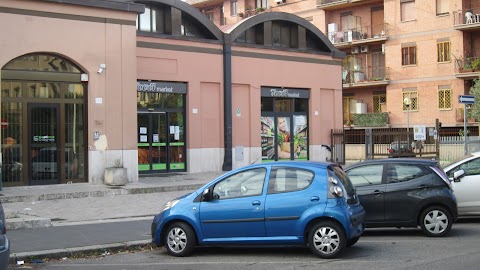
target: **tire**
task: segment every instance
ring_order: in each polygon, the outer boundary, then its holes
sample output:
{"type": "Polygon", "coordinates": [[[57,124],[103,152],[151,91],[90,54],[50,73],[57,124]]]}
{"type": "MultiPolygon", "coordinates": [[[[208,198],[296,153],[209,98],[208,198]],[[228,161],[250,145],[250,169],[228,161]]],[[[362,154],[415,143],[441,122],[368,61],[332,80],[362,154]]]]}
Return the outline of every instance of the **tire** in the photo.
{"type": "Polygon", "coordinates": [[[422,230],[425,235],[432,237],[442,237],[448,234],[452,226],[453,220],[452,216],[448,210],[443,207],[439,206],[431,206],[423,211],[420,217],[420,225],[422,230]]]}
{"type": "Polygon", "coordinates": [[[173,256],[180,257],[185,257],[190,255],[193,251],[196,244],[196,238],[194,230],[187,224],[182,222],[176,222],[169,226],[166,232],[165,237],[165,247],[168,253],[173,256]]]}
{"type": "Polygon", "coordinates": [[[350,247],[357,243],[360,238],[360,236],[353,238],[347,241],[347,245],[345,246],[350,247]]]}
{"type": "Polygon", "coordinates": [[[321,258],[328,259],[335,258],[342,254],[345,249],[347,242],[344,230],[341,226],[333,222],[329,221],[324,221],[316,224],[309,233],[308,238],[308,242],[310,250],[317,256],[321,258]]]}

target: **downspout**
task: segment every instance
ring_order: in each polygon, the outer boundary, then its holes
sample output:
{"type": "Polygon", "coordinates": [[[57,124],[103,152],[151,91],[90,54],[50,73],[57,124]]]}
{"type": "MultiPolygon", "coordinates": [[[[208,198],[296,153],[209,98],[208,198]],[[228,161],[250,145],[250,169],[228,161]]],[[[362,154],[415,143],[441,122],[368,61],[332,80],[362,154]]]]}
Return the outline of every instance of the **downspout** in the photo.
{"type": "Polygon", "coordinates": [[[229,34],[224,34],[223,56],[224,88],[224,146],[225,150],[224,157],[224,162],[222,168],[223,171],[228,171],[232,170],[232,77],[231,54],[231,42],[229,34]]]}

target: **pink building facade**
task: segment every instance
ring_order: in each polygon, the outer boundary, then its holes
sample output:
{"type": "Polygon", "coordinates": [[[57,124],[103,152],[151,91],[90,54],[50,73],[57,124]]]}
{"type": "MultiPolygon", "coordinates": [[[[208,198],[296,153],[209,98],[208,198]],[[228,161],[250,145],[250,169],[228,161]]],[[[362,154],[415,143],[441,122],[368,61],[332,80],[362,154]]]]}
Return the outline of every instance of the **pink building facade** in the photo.
{"type": "Polygon", "coordinates": [[[309,22],[292,14],[271,12],[251,17],[223,32],[196,9],[181,1],[120,2],[102,1],[18,1],[8,0],[0,2],[0,23],[16,27],[6,28],[2,38],[3,52],[0,57],[2,91],[0,100],[2,124],[2,186],[54,184],[73,182],[103,183],[105,168],[120,166],[127,168],[129,182],[137,181],[139,175],[175,172],[199,172],[228,170],[257,162],[268,162],[281,159],[325,161],[330,158],[330,131],[343,128],[341,62],[345,55],[333,47],[326,37],[309,22]]]}

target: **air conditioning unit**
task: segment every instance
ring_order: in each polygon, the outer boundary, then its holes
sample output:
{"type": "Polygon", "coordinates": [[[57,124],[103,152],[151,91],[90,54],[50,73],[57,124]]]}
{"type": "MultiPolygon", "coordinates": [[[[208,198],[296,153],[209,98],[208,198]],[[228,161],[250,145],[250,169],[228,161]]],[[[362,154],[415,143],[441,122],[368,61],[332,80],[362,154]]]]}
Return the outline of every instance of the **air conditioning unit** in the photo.
{"type": "Polygon", "coordinates": [[[360,51],[358,46],[353,46],[351,49],[351,53],[354,54],[358,54],[359,52],[360,51]]]}
{"type": "Polygon", "coordinates": [[[368,45],[363,45],[360,47],[360,51],[363,53],[368,53],[368,49],[369,49],[368,45]]]}

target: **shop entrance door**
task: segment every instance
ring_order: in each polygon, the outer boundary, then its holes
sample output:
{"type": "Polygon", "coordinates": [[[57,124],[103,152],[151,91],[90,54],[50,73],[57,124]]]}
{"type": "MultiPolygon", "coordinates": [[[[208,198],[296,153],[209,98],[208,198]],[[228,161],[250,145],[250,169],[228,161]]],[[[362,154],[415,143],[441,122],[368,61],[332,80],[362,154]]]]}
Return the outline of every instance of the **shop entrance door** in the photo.
{"type": "Polygon", "coordinates": [[[185,171],[185,149],[183,119],[183,114],[176,112],[138,112],[138,153],[139,173],[144,174],[160,172],[185,171]]]}
{"type": "Polygon", "coordinates": [[[308,134],[307,115],[279,115],[267,116],[262,116],[261,119],[262,155],[264,163],[265,162],[277,160],[308,160],[308,134]]]}
{"type": "Polygon", "coordinates": [[[29,137],[28,141],[29,145],[29,160],[32,160],[29,164],[29,181],[31,185],[56,184],[60,183],[60,179],[64,178],[65,171],[60,169],[65,167],[65,162],[63,162],[69,153],[62,153],[59,143],[59,104],[28,104],[28,131],[29,137]]]}

